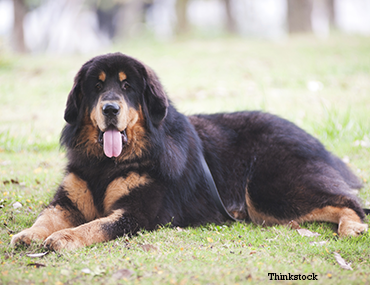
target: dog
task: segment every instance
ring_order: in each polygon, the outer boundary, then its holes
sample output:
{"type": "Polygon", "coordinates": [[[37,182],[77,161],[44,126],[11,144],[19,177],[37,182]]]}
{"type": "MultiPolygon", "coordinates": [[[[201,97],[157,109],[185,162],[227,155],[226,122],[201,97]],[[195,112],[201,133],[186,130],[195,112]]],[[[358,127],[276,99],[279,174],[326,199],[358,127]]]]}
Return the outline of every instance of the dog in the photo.
{"type": "Polygon", "coordinates": [[[67,150],[68,162],[64,177],[51,202],[40,214],[32,227],[17,234],[11,240],[12,245],[24,244],[29,245],[33,240],[52,250],[73,249],[111,240],[124,235],[132,235],[143,229],[150,231],[169,223],[174,226],[185,227],[212,223],[221,224],[228,219],[216,208],[216,201],[211,198],[210,187],[201,160],[205,160],[227,211],[232,217],[262,225],[288,224],[291,220],[298,222],[322,221],[337,223],[339,236],[356,236],[366,231],[368,227],[363,221],[365,214],[352,190],[361,188],[361,182],[339,158],[327,151],[319,141],[292,123],[275,115],[256,111],[185,116],[177,111],[167,96],[156,74],[140,61],[120,53],[115,53],[95,57],[83,65],[77,74],[67,100],[64,118],[66,122],[61,138],[61,143],[67,150]]]}

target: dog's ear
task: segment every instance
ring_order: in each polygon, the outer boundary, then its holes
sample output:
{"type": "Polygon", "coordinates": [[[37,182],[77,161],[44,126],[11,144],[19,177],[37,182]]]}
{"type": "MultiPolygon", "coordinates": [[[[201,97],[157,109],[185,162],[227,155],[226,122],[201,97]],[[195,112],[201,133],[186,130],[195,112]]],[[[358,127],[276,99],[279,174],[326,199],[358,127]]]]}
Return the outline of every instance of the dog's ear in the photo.
{"type": "Polygon", "coordinates": [[[70,124],[76,124],[78,118],[79,112],[81,106],[82,98],[82,92],[81,88],[82,80],[86,72],[87,68],[88,62],[81,68],[75,77],[73,86],[68,96],[64,117],[65,121],[70,124]]]}
{"type": "Polygon", "coordinates": [[[76,79],[74,83],[74,84],[71,91],[70,92],[67,101],[64,116],[65,121],[70,124],[75,124],[77,120],[81,101],[81,91],[80,84],[76,79]]]}
{"type": "Polygon", "coordinates": [[[144,97],[145,102],[151,121],[153,125],[158,126],[166,116],[169,105],[168,99],[163,87],[160,82],[156,74],[149,67],[145,66],[144,77],[145,86],[144,97]]]}

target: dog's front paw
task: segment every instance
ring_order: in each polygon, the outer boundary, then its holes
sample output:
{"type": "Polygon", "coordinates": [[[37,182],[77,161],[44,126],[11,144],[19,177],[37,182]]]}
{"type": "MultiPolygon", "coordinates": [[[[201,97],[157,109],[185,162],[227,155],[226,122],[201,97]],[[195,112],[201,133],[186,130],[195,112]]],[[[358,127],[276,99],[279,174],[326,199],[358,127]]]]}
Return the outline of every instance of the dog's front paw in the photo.
{"type": "Polygon", "coordinates": [[[24,230],[17,234],[12,237],[11,244],[14,247],[18,245],[30,245],[32,241],[40,243],[46,239],[48,235],[46,231],[41,228],[30,228],[25,230],[24,230]]]}
{"type": "Polygon", "coordinates": [[[48,248],[48,249],[57,251],[64,250],[72,250],[86,246],[82,238],[77,235],[73,229],[65,229],[54,233],[46,239],[44,243],[43,242],[44,247],[48,248]]]}

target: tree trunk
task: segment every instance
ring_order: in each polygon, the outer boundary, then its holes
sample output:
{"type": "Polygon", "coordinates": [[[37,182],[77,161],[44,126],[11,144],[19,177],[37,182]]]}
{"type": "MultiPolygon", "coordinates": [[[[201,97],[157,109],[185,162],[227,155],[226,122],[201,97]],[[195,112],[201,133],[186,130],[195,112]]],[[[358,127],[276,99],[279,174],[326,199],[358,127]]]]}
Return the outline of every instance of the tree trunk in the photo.
{"type": "Polygon", "coordinates": [[[117,19],[118,17],[117,33],[118,37],[124,39],[136,37],[142,32],[143,22],[143,10],[144,0],[127,0],[129,1],[124,1],[124,5],[120,6],[121,7],[118,13],[117,19]]]}
{"type": "Polygon", "coordinates": [[[223,1],[225,5],[226,17],[227,17],[226,28],[228,32],[233,34],[237,33],[237,29],[235,19],[232,12],[231,5],[232,0],[223,0],[223,1]]]}
{"type": "Polygon", "coordinates": [[[327,5],[328,13],[330,27],[334,27],[336,26],[335,9],[335,1],[333,0],[328,0],[326,1],[327,5]]]}
{"type": "Polygon", "coordinates": [[[27,11],[26,6],[24,0],[13,0],[14,14],[13,32],[12,41],[13,49],[17,52],[23,53],[27,52],[27,49],[25,44],[23,24],[25,15],[27,11]]]}
{"type": "Polygon", "coordinates": [[[178,34],[178,35],[186,33],[189,29],[189,24],[187,16],[187,6],[189,1],[187,0],[176,0],[176,13],[177,19],[176,30],[176,34],[178,34]]]}
{"type": "Polygon", "coordinates": [[[313,6],[313,0],[287,0],[288,8],[288,27],[289,33],[301,33],[312,32],[311,15],[312,10],[313,6]]]}

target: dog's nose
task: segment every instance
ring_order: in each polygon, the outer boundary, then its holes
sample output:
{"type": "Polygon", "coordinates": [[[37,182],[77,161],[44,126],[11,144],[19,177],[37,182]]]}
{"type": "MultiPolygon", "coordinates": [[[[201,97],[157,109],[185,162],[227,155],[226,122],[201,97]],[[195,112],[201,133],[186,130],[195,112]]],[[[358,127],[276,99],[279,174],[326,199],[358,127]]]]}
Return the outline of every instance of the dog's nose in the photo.
{"type": "Polygon", "coordinates": [[[112,116],[110,117],[117,116],[119,114],[120,108],[118,104],[113,102],[114,103],[108,103],[103,106],[102,110],[104,115],[107,116],[112,116]]]}

